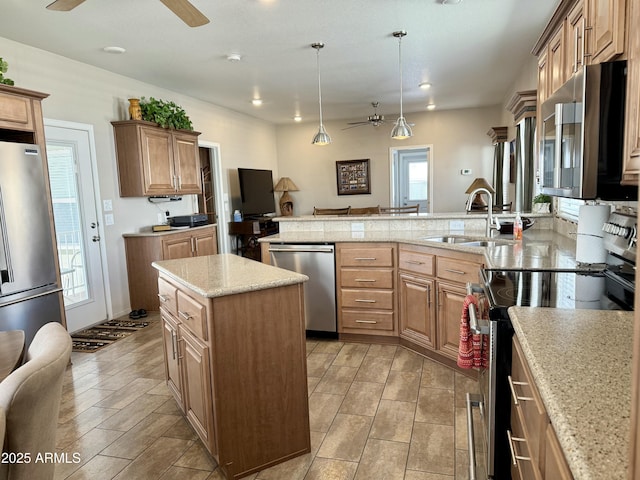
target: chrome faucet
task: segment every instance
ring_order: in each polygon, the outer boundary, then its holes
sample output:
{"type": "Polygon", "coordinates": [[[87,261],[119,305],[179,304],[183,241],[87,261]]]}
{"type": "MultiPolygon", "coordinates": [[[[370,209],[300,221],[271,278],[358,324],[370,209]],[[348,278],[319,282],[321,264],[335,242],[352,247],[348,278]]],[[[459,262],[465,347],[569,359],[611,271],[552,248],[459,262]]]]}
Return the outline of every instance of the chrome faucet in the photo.
{"type": "Polygon", "coordinates": [[[492,192],[486,188],[482,187],[478,187],[469,194],[469,198],[466,209],[469,213],[471,210],[473,200],[476,194],[481,193],[486,193],[488,197],[488,204],[486,230],[486,237],[491,237],[491,231],[494,230],[498,231],[500,227],[497,218],[495,224],[493,214],[494,201],[492,192]]]}

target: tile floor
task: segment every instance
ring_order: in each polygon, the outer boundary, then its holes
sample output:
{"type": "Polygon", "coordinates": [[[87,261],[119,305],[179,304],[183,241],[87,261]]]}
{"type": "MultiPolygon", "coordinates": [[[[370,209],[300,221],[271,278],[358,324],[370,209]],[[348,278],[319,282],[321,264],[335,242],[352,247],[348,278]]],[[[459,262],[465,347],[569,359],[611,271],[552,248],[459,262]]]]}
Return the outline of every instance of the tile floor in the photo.
{"type": "MultiPolygon", "coordinates": [[[[392,346],[309,340],[307,344],[311,438],[312,452],[245,478],[252,480],[455,480],[468,478],[467,463],[465,393],[476,383],[463,375],[400,347],[392,346]]],[[[178,409],[165,384],[159,317],[150,315],[150,326],[94,354],[72,353],[72,365],[66,374],[60,411],[57,444],[58,452],[80,455],[80,463],[57,464],[55,479],[198,480],[218,480],[224,478],[178,409]]]]}

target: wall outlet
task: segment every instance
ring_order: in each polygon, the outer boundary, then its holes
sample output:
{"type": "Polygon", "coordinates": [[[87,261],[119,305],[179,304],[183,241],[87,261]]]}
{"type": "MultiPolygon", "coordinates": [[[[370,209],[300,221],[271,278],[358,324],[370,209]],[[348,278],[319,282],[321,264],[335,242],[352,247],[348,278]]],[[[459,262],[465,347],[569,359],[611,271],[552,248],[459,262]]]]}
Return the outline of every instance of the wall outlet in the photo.
{"type": "Polygon", "coordinates": [[[464,220],[450,220],[449,223],[449,229],[452,230],[458,230],[463,231],[464,229],[464,220]]]}
{"type": "Polygon", "coordinates": [[[107,200],[103,200],[103,210],[106,212],[112,211],[113,209],[112,204],[112,200],[110,199],[105,199],[107,200]]]}

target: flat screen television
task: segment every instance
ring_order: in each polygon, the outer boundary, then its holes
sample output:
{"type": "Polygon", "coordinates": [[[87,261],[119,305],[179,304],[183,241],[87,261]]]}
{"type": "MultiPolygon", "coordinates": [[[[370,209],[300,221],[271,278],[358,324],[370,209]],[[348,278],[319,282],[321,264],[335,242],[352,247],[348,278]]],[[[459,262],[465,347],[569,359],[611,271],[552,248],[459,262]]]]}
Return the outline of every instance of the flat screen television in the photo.
{"type": "Polygon", "coordinates": [[[271,170],[250,169],[238,168],[238,172],[242,205],[242,212],[245,217],[251,217],[262,216],[268,214],[272,214],[276,212],[273,185],[273,178],[271,170]]]}

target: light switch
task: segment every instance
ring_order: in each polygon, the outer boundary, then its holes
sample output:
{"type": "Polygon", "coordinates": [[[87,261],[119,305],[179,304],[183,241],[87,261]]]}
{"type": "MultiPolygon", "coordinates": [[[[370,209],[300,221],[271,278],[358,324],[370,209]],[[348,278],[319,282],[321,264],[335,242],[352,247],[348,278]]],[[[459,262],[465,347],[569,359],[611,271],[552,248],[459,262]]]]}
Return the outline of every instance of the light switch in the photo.
{"type": "Polygon", "coordinates": [[[109,226],[114,224],[114,215],[112,214],[105,214],[104,219],[105,221],[105,225],[109,226]]]}
{"type": "Polygon", "coordinates": [[[105,199],[107,200],[103,200],[103,210],[106,212],[112,211],[113,209],[112,204],[112,200],[110,199],[105,199]]]}

